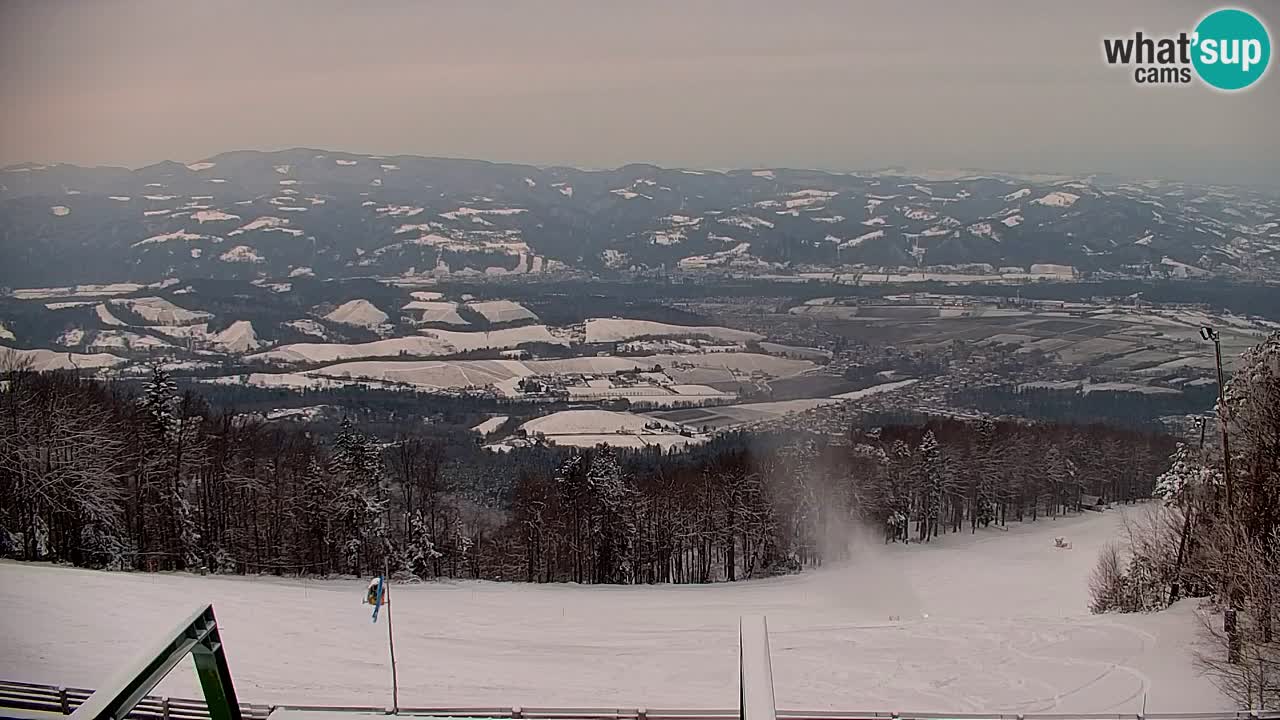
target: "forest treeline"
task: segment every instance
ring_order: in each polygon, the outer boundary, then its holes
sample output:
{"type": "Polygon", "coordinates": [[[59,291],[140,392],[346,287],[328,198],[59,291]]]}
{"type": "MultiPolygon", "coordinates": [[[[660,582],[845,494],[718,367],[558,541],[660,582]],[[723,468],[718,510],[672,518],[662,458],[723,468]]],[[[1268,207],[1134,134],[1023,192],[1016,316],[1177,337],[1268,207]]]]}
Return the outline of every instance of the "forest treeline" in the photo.
{"type": "Polygon", "coordinates": [[[1241,356],[1218,404],[1217,423],[1202,424],[1199,438],[1177,445],[1168,470],[1159,477],[1153,495],[1163,500],[1135,519],[1127,518],[1127,531],[1117,544],[1102,551],[1090,582],[1093,612],[1145,612],[1161,610],[1185,597],[1203,598],[1194,603],[1203,626],[1202,641],[1196,651],[1196,661],[1243,710],[1280,710],[1280,578],[1280,335],[1279,331],[1241,356]]]}
{"type": "Polygon", "coordinates": [[[714,582],[785,573],[842,556],[856,528],[869,528],[878,542],[927,542],[940,534],[1014,522],[1030,522],[1078,510],[1083,500],[1124,501],[1148,496],[1174,445],[1170,437],[1101,426],[933,419],[918,426],[852,427],[838,436],[808,433],[730,434],[683,453],[538,447],[501,454],[481,450],[474,439],[412,417],[377,437],[357,419],[326,433],[309,424],[267,422],[213,407],[156,368],[143,387],[9,366],[0,383],[0,555],[116,569],[367,576],[388,567],[399,576],[595,583],[714,582]]]}

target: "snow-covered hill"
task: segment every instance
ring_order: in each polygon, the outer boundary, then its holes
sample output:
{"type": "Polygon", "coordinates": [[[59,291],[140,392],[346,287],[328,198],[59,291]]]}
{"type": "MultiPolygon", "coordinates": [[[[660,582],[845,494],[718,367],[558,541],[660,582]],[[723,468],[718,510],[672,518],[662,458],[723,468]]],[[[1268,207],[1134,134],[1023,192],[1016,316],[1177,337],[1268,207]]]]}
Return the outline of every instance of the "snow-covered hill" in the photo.
{"type": "Polygon", "coordinates": [[[127,279],[152,281],[166,277],[252,278],[318,274],[327,277],[416,274],[451,276],[541,275],[569,269],[594,272],[654,269],[748,273],[852,264],[884,268],[969,265],[1024,268],[1044,262],[1093,271],[1182,276],[1206,274],[1244,278],[1280,277],[1280,198],[1242,188],[1092,178],[1051,180],[985,176],[932,178],[794,170],[690,171],[639,165],[595,171],[404,156],[389,158],[297,149],[277,152],[228,152],[191,165],[163,163],[135,170],[57,165],[0,169],[0,234],[27,249],[0,267],[0,285],[57,284],[127,279]]]}

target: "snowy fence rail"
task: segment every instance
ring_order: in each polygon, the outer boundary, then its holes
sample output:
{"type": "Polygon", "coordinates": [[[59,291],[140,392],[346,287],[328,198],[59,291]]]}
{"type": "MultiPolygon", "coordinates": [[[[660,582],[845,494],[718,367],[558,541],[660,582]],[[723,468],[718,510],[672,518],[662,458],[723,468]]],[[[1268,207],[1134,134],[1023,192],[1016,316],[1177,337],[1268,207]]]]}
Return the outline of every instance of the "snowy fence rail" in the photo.
{"type": "MultiPolygon", "coordinates": [[[[483,718],[519,720],[732,720],[740,717],[739,711],[727,709],[615,708],[546,708],[513,706],[491,707],[458,707],[402,707],[399,715],[435,718],[483,718]]],[[[1256,720],[1280,720],[1280,712],[1253,713],[1247,712],[1188,713],[1032,714],[919,713],[777,710],[778,720],[1256,720]]],[[[31,711],[53,715],[71,713],[91,694],[90,690],[0,680],[0,718],[15,717],[5,710],[31,711]]],[[[209,716],[205,703],[199,700],[146,696],[128,716],[129,720],[208,720],[209,716]]],[[[244,720],[265,720],[271,713],[279,713],[277,720],[286,720],[292,714],[332,713],[337,714],[389,714],[388,708],[368,706],[278,706],[240,703],[244,720]]],[[[29,720],[33,715],[23,714],[23,720],[29,720]]]]}
{"type": "MultiPolygon", "coordinates": [[[[0,681],[0,718],[7,717],[4,710],[18,710],[68,715],[82,705],[93,692],[92,690],[9,681],[0,681]]],[[[202,700],[145,696],[127,716],[131,720],[209,720],[210,716],[206,703],[202,700]]],[[[265,720],[272,710],[271,706],[240,703],[243,720],[265,720]]]]}

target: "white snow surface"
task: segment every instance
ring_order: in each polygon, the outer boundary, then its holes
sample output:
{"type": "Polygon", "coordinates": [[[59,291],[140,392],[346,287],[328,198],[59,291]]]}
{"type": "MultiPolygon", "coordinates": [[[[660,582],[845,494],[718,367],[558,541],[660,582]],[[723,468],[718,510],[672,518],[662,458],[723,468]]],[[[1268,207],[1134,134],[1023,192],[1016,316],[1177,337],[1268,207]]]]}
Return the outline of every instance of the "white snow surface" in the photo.
{"type": "MultiPolygon", "coordinates": [[[[328,362],[378,357],[441,357],[479,349],[508,349],[535,342],[564,345],[565,341],[552,336],[544,324],[482,332],[466,332],[439,330],[424,330],[420,336],[402,337],[356,344],[324,343],[303,343],[284,345],[270,351],[249,356],[248,360],[297,363],[328,362]]],[[[363,365],[397,365],[396,363],[365,363],[363,365]]],[[[377,375],[360,375],[364,377],[380,377],[377,375]]]]}
{"type": "MultiPolygon", "coordinates": [[[[738,617],[754,613],[768,617],[776,699],[780,708],[865,711],[1138,713],[1222,710],[1230,705],[1194,668],[1189,645],[1196,630],[1193,600],[1154,615],[1088,615],[1087,578],[1100,548],[1122,531],[1119,510],[962,533],[906,546],[852,533],[853,559],[787,578],[703,586],[590,587],[461,581],[391,586],[402,706],[737,707],[738,617]],[[1052,546],[1059,535],[1073,543],[1070,551],[1052,546]]],[[[368,607],[360,603],[367,579],[329,581],[106,572],[3,561],[0,569],[0,678],[94,688],[103,684],[117,668],[102,657],[133,657],[201,603],[213,602],[241,701],[260,703],[388,705],[390,690],[385,621],[370,624],[368,607]]],[[[153,692],[178,697],[201,697],[189,659],[153,692]]]]}
{"type": "Polygon", "coordinates": [[[264,258],[252,247],[244,245],[238,245],[228,250],[220,255],[219,259],[224,262],[241,263],[250,263],[254,264],[264,262],[264,258]]]}
{"type": "Polygon", "coordinates": [[[466,303],[466,307],[482,316],[491,323],[504,323],[525,320],[538,320],[536,314],[516,302],[507,300],[495,300],[466,303]]]}
{"type": "Polygon", "coordinates": [[[356,299],[344,303],[324,317],[329,321],[363,327],[374,328],[388,321],[389,316],[366,299],[356,299]]]}
{"type": "Polygon", "coordinates": [[[1071,193],[1059,191],[1054,191],[1031,202],[1034,204],[1038,204],[1051,207],[1071,207],[1081,196],[1071,193]]]}
{"type": "Polygon", "coordinates": [[[267,229],[285,226],[289,224],[289,220],[282,218],[271,216],[264,216],[258,218],[239,228],[240,231],[251,231],[261,229],[267,229]]]}
{"type": "Polygon", "coordinates": [[[483,436],[493,433],[505,423],[507,422],[509,416],[495,416],[484,421],[472,428],[473,431],[483,436]]]}
{"type": "Polygon", "coordinates": [[[596,318],[587,320],[585,325],[586,343],[597,343],[620,342],[640,337],[685,337],[695,335],[703,335],[730,342],[745,342],[764,339],[762,335],[752,332],[714,326],[683,326],[651,321],[614,318],[596,318]]]}
{"type": "Polygon", "coordinates": [[[113,326],[125,326],[126,324],[113,315],[105,304],[98,304],[95,308],[95,313],[98,318],[104,325],[113,326]]]}
{"type": "Polygon", "coordinates": [[[152,236],[132,244],[132,247],[136,247],[153,244],[158,244],[176,240],[181,241],[195,241],[199,240],[212,239],[210,236],[187,232],[186,230],[178,230],[169,233],[152,236]]]}
{"type": "Polygon", "coordinates": [[[191,219],[195,220],[199,223],[221,221],[239,220],[240,216],[224,212],[220,210],[201,210],[191,214],[191,219]]]}
{"type": "Polygon", "coordinates": [[[431,300],[415,300],[403,305],[402,310],[411,311],[417,314],[417,321],[424,323],[439,323],[460,326],[464,326],[470,324],[458,313],[457,304],[449,301],[431,300]]]}
{"type": "Polygon", "coordinates": [[[124,307],[143,318],[148,322],[158,325],[184,325],[213,317],[209,312],[188,310],[160,297],[135,298],[111,300],[112,304],[124,307]]]}
{"type": "Polygon", "coordinates": [[[844,248],[849,248],[856,247],[867,241],[881,238],[885,236],[885,230],[875,230],[863,234],[851,239],[840,242],[839,247],[844,248]]]}
{"type": "Polygon", "coordinates": [[[221,332],[211,335],[209,339],[216,345],[222,349],[234,353],[244,353],[259,349],[264,345],[258,338],[250,321],[240,320],[234,322],[221,332]]]}
{"type": "Polygon", "coordinates": [[[328,331],[322,324],[315,320],[308,318],[284,322],[284,325],[294,329],[305,334],[324,339],[328,339],[328,331]]]}
{"type": "MultiPolygon", "coordinates": [[[[32,369],[36,371],[107,368],[127,363],[127,359],[106,353],[85,354],[55,351],[46,349],[17,349],[0,346],[0,355],[14,354],[17,358],[32,362],[32,369]]],[[[7,621],[7,613],[0,613],[0,635],[5,634],[5,625],[7,621]]],[[[4,647],[10,647],[6,641],[4,647]]]]}
{"type": "Polygon", "coordinates": [[[6,327],[4,323],[0,320],[0,339],[7,340],[16,340],[16,337],[12,331],[6,327]]]}

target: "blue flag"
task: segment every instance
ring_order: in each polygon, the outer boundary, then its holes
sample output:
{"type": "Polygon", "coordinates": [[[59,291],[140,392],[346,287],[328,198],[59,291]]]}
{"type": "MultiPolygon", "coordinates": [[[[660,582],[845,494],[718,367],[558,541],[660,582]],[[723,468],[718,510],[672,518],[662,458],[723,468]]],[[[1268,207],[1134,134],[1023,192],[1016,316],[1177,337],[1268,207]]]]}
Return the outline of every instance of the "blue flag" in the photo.
{"type": "Polygon", "coordinates": [[[371,622],[376,623],[378,618],[379,610],[384,601],[385,593],[385,577],[379,576],[375,581],[371,582],[368,594],[367,602],[374,605],[371,622]]]}

